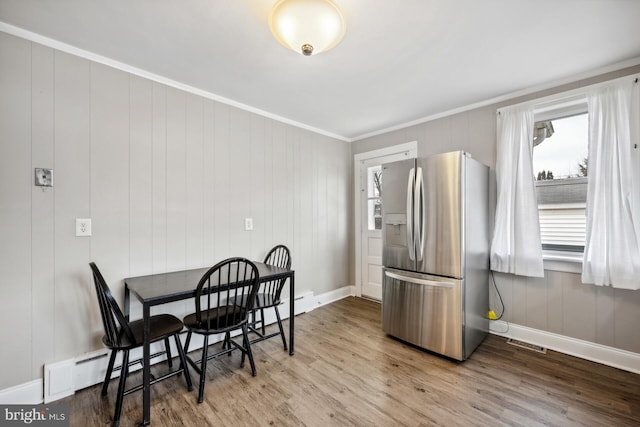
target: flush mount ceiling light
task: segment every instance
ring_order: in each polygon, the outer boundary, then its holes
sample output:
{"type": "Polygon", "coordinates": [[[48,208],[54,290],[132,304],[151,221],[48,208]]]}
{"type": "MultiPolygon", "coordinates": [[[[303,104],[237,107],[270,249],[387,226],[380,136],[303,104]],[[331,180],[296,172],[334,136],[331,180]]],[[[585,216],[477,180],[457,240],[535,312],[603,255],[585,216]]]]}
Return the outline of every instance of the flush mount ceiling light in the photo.
{"type": "Polygon", "coordinates": [[[343,37],[346,29],[345,21],[339,8],[331,0],[280,0],[273,6],[269,21],[271,31],[277,40],[285,46],[306,56],[314,55],[330,49],[337,45],[343,37]]]}

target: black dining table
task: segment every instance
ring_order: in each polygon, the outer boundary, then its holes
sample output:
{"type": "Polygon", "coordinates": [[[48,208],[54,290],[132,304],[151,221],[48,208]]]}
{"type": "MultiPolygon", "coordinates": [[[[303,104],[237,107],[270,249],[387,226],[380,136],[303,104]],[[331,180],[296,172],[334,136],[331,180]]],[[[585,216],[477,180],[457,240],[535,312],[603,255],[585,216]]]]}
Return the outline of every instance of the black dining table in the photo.
{"type": "MultiPolygon", "coordinates": [[[[210,267],[133,277],[124,279],[125,287],[125,317],[129,318],[131,294],[142,304],[143,312],[143,413],[143,420],[141,425],[145,426],[150,424],[150,384],[151,380],[150,363],[149,323],[151,307],[163,304],[195,297],[196,285],[210,267]]],[[[285,278],[289,278],[289,354],[294,356],[294,326],[295,312],[294,307],[295,295],[294,270],[274,266],[258,262],[254,262],[258,270],[260,282],[265,282],[285,278]]]]}

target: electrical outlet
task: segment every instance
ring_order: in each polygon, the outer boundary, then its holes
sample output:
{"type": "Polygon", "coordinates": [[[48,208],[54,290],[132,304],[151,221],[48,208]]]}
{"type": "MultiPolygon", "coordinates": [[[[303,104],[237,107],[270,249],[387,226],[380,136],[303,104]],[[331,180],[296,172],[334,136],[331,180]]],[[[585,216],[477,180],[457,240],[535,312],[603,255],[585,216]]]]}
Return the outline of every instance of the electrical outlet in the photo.
{"type": "Polygon", "coordinates": [[[252,218],[245,218],[245,230],[248,231],[253,230],[253,222],[252,218]]]}
{"type": "Polygon", "coordinates": [[[76,236],[78,237],[91,236],[92,234],[91,219],[89,218],[76,218],[76,236]]]}

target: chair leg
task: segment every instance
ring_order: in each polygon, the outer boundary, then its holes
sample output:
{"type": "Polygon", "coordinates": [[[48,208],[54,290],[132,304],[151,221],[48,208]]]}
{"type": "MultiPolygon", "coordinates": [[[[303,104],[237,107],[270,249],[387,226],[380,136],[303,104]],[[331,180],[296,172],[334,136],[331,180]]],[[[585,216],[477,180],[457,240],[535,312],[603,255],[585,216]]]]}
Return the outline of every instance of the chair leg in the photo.
{"type": "Polygon", "coordinates": [[[198,401],[199,404],[203,402],[203,398],[206,375],[207,356],[208,350],[208,340],[209,336],[204,334],[204,339],[202,352],[201,369],[199,386],[198,401]]]}
{"type": "MultiPolygon", "coordinates": [[[[252,352],[251,350],[251,346],[250,341],[248,337],[248,329],[246,323],[242,328],[245,344],[246,352],[249,359],[250,364],[252,372],[252,376],[256,377],[256,370],[252,352]]],[[[244,351],[243,353],[243,359],[244,357],[244,351]]]]}
{"type": "Polygon", "coordinates": [[[185,342],[184,351],[185,355],[188,354],[188,351],[192,334],[193,333],[189,330],[187,334],[187,337],[185,342]]]}
{"type": "Polygon", "coordinates": [[[106,396],[108,387],[110,381],[117,352],[116,350],[112,350],[111,353],[106,374],[105,379],[103,383],[102,392],[101,391],[102,396],[106,396]]]}
{"type": "Polygon", "coordinates": [[[128,374],[129,350],[124,350],[123,355],[122,366],[119,383],[118,391],[115,408],[114,416],[112,424],[113,427],[118,427],[119,425],[122,406],[126,382],[126,378],[128,374]]]}
{"type": "Polygon", "coordinates": [[[287,346],[286,339],[281,319],[278,308],[277,306],[274,306],[275,312],[277,319],[278,326],[279,328],[281,337],[283,342],[283,346],[285,351],[287,350],[287,346]]]}
{"type": "Polygon", "coordinates": [[[264,310],[262,307],[260,310],[261,322],[261,326],[262,334],[264,337],[265,333],[265,325],[264,314],[264,310]]]}
{"type": "MultiPolygon", "coordinates": [[[[243,331],[243,338],[241,350],[241,359],[240,368],[243,368],[245,363],[246,350],[247,346],[248,338],[248,334],[245,336],[243,331]]],[[[248,331],[248,327],[247,325],[247,329],[248,331]]]]}
{"type": "Polygon", "coordinates": [[[192,381],[189,372],[185,354],[183,349],[179,338],[179,334],[175,334],[174,336],[179,355],[180,361],[180,368],[183,369],[184,374],[188,389],[188,391],[192,391],[193,389],[192,381]]]}
{"type": "Polygon", "coordinates": [[[164,339],[166,355],[167,359],[168,367],[171,368],[173,367],[171,350],[170,347],[170,343],[168,337],[164,339]]]}
{"type": "MultiPolygon", "coordinates": [[[[222,347],[223,350],[228,349],[226,348],[231,349],[230,334],[231,333],[227,331],[225,334],[225,336],[222,347]]],[[[229,352],[228,354],[229,358],[231,356],[231,352],[229,352]]]]}

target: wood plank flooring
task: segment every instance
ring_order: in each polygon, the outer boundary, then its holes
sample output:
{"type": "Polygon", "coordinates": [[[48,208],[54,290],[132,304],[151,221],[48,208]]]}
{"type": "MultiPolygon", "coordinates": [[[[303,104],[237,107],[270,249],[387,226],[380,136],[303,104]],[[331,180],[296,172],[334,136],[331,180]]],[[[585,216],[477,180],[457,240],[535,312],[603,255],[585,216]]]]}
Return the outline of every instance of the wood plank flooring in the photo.
{"type": "MultiPolygon", "coordinates": [[[[296,317],[296,355],[291,357],[284,351],[278,337],[253,346],[258,372],[257,377],[251,377],[248,362],[243,369],[239,368],[239,353],[210,361],[203,405],[196,404],[197,390],[187,392],[183,378],[173,378],[152,387],[152,426],[432,426],[640,426],[640,376],[551,351],[544,355],[509,345],[501,337],[489,336],[467,361],[458,363],[416,349],[386,336],[380,329],[380,304],[356,298],[347,298],[296,317]]],[[[107,398],[100,397],[100,386],[91,387],[61,401],[70,405],[70,426],[108,426],[111,420],[117,384],[114,380],[107,398]]],[[[141,392],[125,397],[120,426],[132,426],[141,420],[141,392]]],[[[130,375],[128,384],[140,382],[141,374],[130,375]]],[[[165,366],[157,365],[151,369],[160,373],[165,366]]]]}

